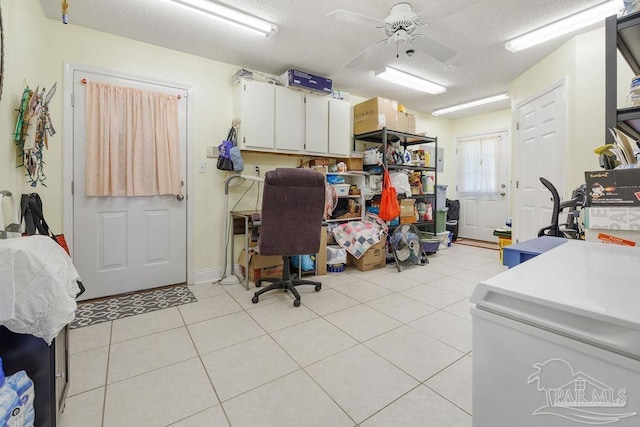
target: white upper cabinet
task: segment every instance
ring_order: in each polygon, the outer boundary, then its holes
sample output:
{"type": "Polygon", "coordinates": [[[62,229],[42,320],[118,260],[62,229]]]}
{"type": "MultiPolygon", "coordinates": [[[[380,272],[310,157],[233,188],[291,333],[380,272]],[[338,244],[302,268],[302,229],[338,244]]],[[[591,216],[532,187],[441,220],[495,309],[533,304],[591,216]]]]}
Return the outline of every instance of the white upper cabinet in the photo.
{"type": "Polygon", "coordinates": [[[334,99],[329,99],[329,130],[328,153],[336,156],[347,157],[350,155],[351,147],[351,127],[350,122],[351,112],[350,103],[342,100],[334,99]]]}
{"type": "Polygon", "coordinates": [[[238,138],[239,146],[244,150],[318,155],[349,156],[351,144],[350,106],[348,102],[324,96],[309,94],[283,87],[251,80],[244,80],[237,86],[234,102],[234,116],[241,120],[238,138]]]}
{"type": "Polygon", "coordinates": [[[275,146],[278,151],[282,150],[284,151],[299,152],[303,150],[304,132],[304,95],[300,92],[295,91],[284,87],[274,86],[275,92],[275,146]]]}
{"type": "Polygon", "coordinates": [[[274,86],[254,81],[247,80],[240,83],[236,95],[236,99],[235,116],[241,118],[238,141],[242,149],[275,149],[274,137],[275,99],[274,86]]]}
{"type": "Polygon", "coordinates": [[[329,117],[328,98],[324,97],[309,95],[311,96],[306,96],[305,113],[306,111],[305,130],[305,151],[309,153],[328,154],[329,117]]]}

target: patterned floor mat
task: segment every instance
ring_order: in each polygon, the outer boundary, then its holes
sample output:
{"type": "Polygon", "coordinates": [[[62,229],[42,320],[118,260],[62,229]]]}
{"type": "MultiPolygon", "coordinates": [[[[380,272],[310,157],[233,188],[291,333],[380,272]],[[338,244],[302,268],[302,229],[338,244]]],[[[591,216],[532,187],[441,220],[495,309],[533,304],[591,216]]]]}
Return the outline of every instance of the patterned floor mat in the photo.
{"type": "Polygon", "coordinates": [[[72,329],[141,314],[197,301],[196,297],[186,285],[179,285],[108,298],[83,302],[79,302],[76,312],[76,318],[71,322],[70,327],[72,329]]]}

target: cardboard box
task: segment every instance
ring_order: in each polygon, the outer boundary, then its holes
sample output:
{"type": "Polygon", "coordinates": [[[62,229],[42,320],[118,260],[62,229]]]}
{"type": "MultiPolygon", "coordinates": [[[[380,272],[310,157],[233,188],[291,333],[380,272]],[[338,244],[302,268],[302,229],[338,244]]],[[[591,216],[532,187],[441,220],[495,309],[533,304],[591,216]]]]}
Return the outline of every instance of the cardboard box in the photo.
{"type": "MultiPolygon", "coordinates": [[[[361,134],[375,131],[386,127],[392,130],[398,130],[398,117],[401,117],[401,121],[406,119],[406,114],[397,112],[398,106],[397,101],[393,101],[385,98],[375,97],[354,106],[354,134],[361,134]]],[[[403,126],[409,126],[407,121],[403,126]]]]}
{"type": "Polygon", "coordinates": [[[396,127],[391,129],[402,132],[408,133],[415,134],[416,124],[416,116],[414,115],[402,112],[398,112],[396,118],[396,127]]]}
{"type": "Polygon", "coordinates": [[[326,251],[328,234],[327,227],[323,226],[321,229],[320,246],[319,251],[316,256],[316,265],[317,275],[327,275],[327,249],[326,251]]]}
{"type": "MultiPolygon", "coordinates": [[[[362,155],[358,157],[353,157],[347,158],[343,160],[346,164],[347,168],[347,171],[362,171],[363,169],[363,157],[362,155]]],[[[363,153],[358,153],[361,154],[363,153]]]]}
{"type": "Polygon", "coordinates": [[[585,209],[585,228],[604,230],[619,230],[640,231],[640,207],[589,207],[585,209]]]}
{"type": "Polygon", "coordinates": [[[243,249],[239,256],[238,261],[242,269],[242,274],[246,276],[245,265],[248,265],[248,276],[250,281],[254,282],[259,279],[270,278],[281,278],[283,274],[283,260],[281,256],[267,256],[253,253],[249,254],[243,249]],[[248,264],[246,257],[249,256],[248,264]]]}
{"type": "Polygon", "coordinates": [[[417,133],[416,132],[416,116],[411,114],[407,114],[407,129],[405,132],[413,134],[417,133]]]}
{"type": "Polygon", "coordinates": [[[290,87],[330,95],[332,94],[332,80],[322,77],[313,75],[309,73],[300,70],[290,69],[281,75],[281,80],[285,87],[290,87]]]}
{"type": "Polygon", "coordinates": [[[618,170],[603,170],[599,171],[585,172],[585,179],[586,185],[588,206],[640,206],[640,169],[620,169],[618,170]]]}
{"type": "Polygon", "coordinates": [[[415,223],[415,199],[403,199],[401,200],[400,201],[400,217],[403,218],[412,217],[415,223]]]}
{"type": "Polygon", "coordinates": [[[386,236],[383,236],[380,242],[372,246],[358,259],[347,253],[347,263],[361,271],[367,271],[379,268],[384,268],[386,265],[386,252],[385,248],[386,244],[386,236]]]}
{"type": "Polygon", "coordinates": [[[317,166],[328,166],[329,164],[329,159],[325,158],[314,158],[316,159],[311,159],[309,162],[310,167],[317,166]]]}
{"type": "Polygon", "coordinates": [[[628,246],[640,246],[640,231],[619,230],[618,230],[585,229],[585,241],[608,244],[614,244],[628,246]]]}

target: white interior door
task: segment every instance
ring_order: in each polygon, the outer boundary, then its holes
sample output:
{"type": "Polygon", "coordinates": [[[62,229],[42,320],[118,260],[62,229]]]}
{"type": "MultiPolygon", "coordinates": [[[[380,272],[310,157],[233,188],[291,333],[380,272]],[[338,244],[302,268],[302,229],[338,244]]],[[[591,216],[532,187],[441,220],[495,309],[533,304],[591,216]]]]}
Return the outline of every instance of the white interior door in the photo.
{"type": "Polygon", "coordinates": [[[463,238],[497,242],[498,238],[492,234],[496,228],[504,227],[508,214],[508,164],[509,140],[507,130],[488,134],[458,138],[457,145],[457,169],[458,173],[457,186],[458,198],[460,202],[460,214],[458,235],[463,238]]]}
{"type": "Polygon", "coordinates": [[[85,174],[92,172],[85,169],[85,116],[86,88],[82,81],[97,81],[116,85],[180,95],[179,110],[181,155],[183,177],[187,174],[186,163],[187,104],[184,90],[127,78],[77,70],[73,72],[74,91],[73,122],[73,253],[74,263],[86,288],[86,293],[80,298],[89,299],[185,282],[187,277],[187,232],[187,202],[175,196],[126,197],[87,197],[85,189],[85,174]]]}
{"type": "Polygon", "coordinates": [[[566,101],[566,85],[562,82],[517,108],[517,136],[516,149],[517,173],[516,190],[517,194],[516,215],[513,232],[517,241],[525,241],[536,237],[539,229],[550,224],[552,211],[551,193],[542,184],[538,178],[545,176],[558,190],[561,195],[565,186],[565,172],[567,144],[566,101]]]}

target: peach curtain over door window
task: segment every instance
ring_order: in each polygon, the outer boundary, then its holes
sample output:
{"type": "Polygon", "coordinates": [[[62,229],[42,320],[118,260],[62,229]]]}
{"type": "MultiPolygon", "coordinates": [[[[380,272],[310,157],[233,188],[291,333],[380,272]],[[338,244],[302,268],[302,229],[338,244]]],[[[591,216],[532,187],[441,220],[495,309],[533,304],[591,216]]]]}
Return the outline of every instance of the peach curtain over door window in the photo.
{"type": "Polygon", "coordinates": [[[86,191],[88,196],[135,196],[176,195],[181,193],[181,176],[180,147],[178,117],[178,100],[176,96],[95,82],[87,82],[86,105],[86,191]]]}

